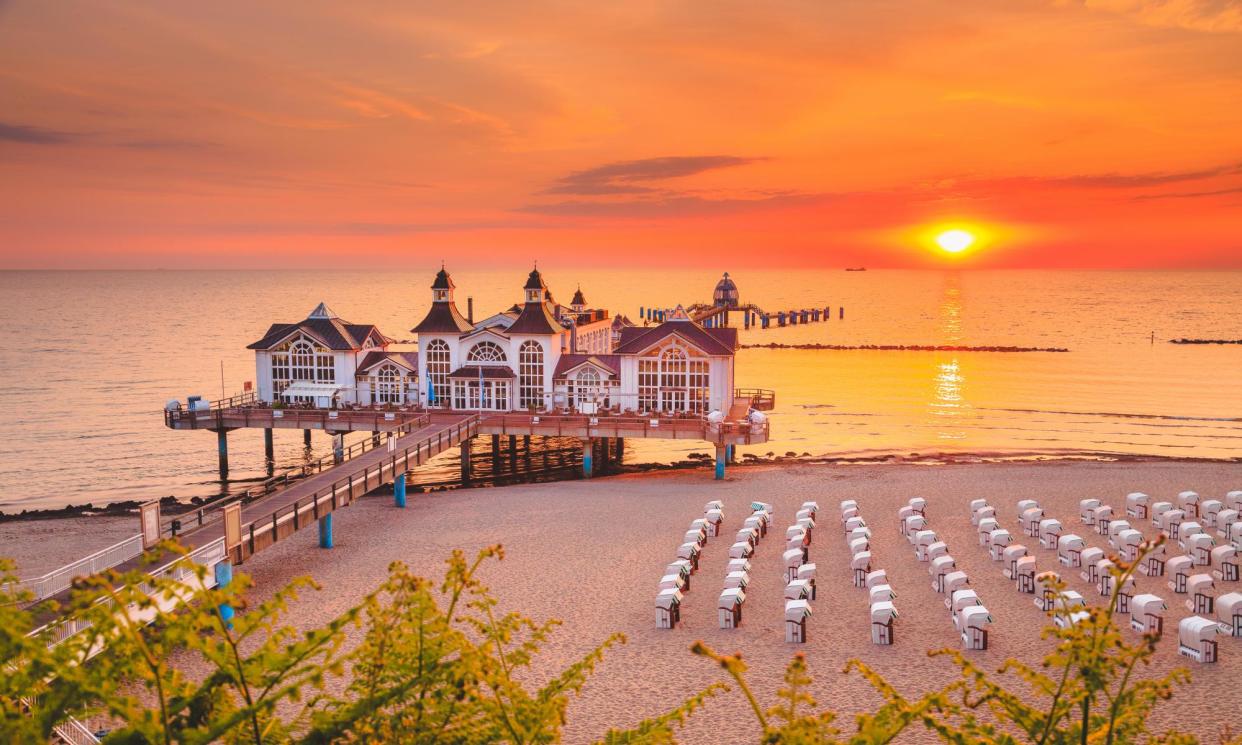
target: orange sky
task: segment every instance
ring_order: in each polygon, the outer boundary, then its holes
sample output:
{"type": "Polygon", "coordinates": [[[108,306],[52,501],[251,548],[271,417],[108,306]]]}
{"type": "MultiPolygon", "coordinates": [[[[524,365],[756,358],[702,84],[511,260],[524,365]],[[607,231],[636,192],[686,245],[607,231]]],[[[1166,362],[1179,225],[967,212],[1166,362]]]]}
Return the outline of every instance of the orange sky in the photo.
{"type": "Polygon", "coordinates": [[[757,265],[824,266],[1242,267],[1242,4],[1235,0],[893,0],[734,2],[229,2],[171,3],[0,1],[0,268],[429,266],[440,259],[525,265],[535,258],[593,264],[663,261],[710,267],[757,265]],[[953,262],[920,245],[922,227],[950,223],[983,227],[987,241],[953,262]]]}

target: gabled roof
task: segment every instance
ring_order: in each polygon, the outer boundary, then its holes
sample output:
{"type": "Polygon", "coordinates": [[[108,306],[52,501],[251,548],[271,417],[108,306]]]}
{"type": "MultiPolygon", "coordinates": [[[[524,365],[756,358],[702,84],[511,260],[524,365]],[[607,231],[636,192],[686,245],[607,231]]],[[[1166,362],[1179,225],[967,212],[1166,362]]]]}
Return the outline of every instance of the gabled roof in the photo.
{"type": "Polygon", "coordinates": [[[620,356],[615,354],[605,354],[597,355],[576,353],[561,355],[552,378],[559,379],[567,377],[569,373],[582,366],[588,364],[594,365],[605,372],[615,376],[619,375],[620,365],[620,356]]]}
{"type": "Polygon", "coordinates": [[[671,321],[652,327],[622,327],[619,343],[614,351],[618,354],[638,354],[668,337],[674,334],[709,355],[733,355],[738,346],[737,329],[728,327],[707,329],[692,321],[671,321]]]}
{"type": "Polygon", "coordinates": [[[515,373],[508,366],[486,365],[466,365],[450,373],[448,377],[454,379],[474,380],[483,379],[510,379],[515,377],[515,373]]]}
{"type": "Polygon", "coordinates": [[[408,351],[410,352],[368,352],[357,368],[357,374],[364,374],[386,362],[391,362],[411,372],[418,372],[418,352],[408,351]]]}
{"type": "Polygon", "coordinates": [[[486,335],[493,336],[502,340],[507,340],[508,337],[505,331],[505,327],[498,324],[484,326],[477,326],[472,330],[462,335],[460,340],[471,340],[479,336],[486,335]]]}
{"type": "Polygon", "coordinates": [[[620,330],[626,327],[633,327],[634,325],[626,315],[618,315],[613,317],[612,324],[612,328],[615,330],[620,330]]]}
{"type": "Polygon", "coordinates": [[[248,349],[265,350],[273,348],[297,333],[304,333],[332,350],[360,350],[367,338],[373,334],[376,342],[381,345],[392,343],[391,339],[382,334],[374,324],[353,324],[341,319],[320,303],[308,318],[300,322],[291,324],[272,324],[261,339],[247,346],[248,349]]]}
{"type": "Polygon", "coordinates": [[[431,289],[435,290],[440,289],[449,290],[453,289],[455,285],[444,267],[442,267],[440,271],[437,273],[431,289]]]}
{"type": "Polygon", "coordinates": [[[474,327],[457,309],[454,302],[433,302],[425,318],[415,327],[411,331],[417,334],[459,334],[470,330],[474,327]]]}
{"type": "Polygon", "coordinates": [[[527,290],[538,289],[542,289],[546,290],[546,285],[542,279],[540,272],[536,269],[532,270],[523,289],[527,290]]]}

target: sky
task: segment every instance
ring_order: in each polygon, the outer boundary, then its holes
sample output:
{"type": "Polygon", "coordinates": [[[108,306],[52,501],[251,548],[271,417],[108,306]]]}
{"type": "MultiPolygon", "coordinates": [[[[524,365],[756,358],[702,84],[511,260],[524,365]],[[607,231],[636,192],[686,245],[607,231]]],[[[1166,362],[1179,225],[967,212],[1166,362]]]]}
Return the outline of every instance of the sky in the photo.
{"type": "Polygon", "coordinates": [[[810,267],[1242,268],[1242,0],[856,0],[597,3],[542,0],[459,2],[102,2],[0,0],[0,268],[418,268],[447,258],[456,265],[525,265],[536,259],[597,266],[810,267]],[[970,231],[977,242],[959,255],[936,250],[934,235],[951,227],[970,231]]]}

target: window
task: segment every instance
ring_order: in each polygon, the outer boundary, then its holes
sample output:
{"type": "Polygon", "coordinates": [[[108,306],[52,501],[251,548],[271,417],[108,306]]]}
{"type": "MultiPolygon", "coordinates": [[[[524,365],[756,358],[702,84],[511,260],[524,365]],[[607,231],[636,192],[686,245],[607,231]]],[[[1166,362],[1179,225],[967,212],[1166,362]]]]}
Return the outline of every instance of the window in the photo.
{"type": "Polygon", "coordinates": [[[303,336],[299,336],[273,350],[271,357],[273,392],[277,398],[294,381],[308,381],[331,384],[335,382],[335,361],[332,352],[303,336]]]}
{"type": "Polygon", "coordinates": [[[652,411],[656,409],[659,382],[658,377],[658,360],[652,359],[639,359],[639,410],[644,411],[652,411]]]}
{"type": "Polygon", "coordinates": [[[576,406],[580,407],[585,403],[594,403],[604,407],[608,407],[608,399],[605,391],[601,384],[601,376],[599,371],[592,367],[585,367],[578,372],[575,379],[569,381],[568,391],[570,399],[576,406]]]}
{"type": "Polygon", "coordinates": [[[499,363],[503,363],[507,362],[504,350],[496,343],[489,341],[483,341],[471,348],[467,356],[467,362],[499,363]]]}
{"type": "Polygon", "coordinates": [[[638,360],[639,408],[644,411],[685,412],[705,413],[710,407],[710,361],[701,359],[690,359],[684,347],[670,346],[663,351],[658,358],[646,358],[638,360]]]}
{"type": "Polygon", "coordinates": [[[529,340],[522,343],[519,350],[519,404],[520,408],[542,407],[544,402],[544,355],[542,346],[537,341],[529,340]]]}
{"type": "Polygon", "coordinates": [[[428,401],[430,405],[449,406],[450,390],[448,379],[450,371],[450,350],[448,344],[444,341],[437,338],[428,343],[425,352],[427,373],[430,379],[430,386],[428,392],[428,401]]]}
{"type": "Polygon", "coordinates": [[[385,364],[379,370],[375,378],[374,397],[374,403],[404,403],[404,379],[400,371],[395,365],[385,364]]]}

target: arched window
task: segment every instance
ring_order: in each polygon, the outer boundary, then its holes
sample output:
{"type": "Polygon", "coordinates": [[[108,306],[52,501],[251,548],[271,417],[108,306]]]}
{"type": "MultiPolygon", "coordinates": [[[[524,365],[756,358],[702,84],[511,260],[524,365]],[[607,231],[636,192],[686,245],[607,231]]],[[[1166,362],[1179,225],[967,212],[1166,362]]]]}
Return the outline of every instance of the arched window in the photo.
{"type": "Polygon", "coordinates": [[[603,392],[601,385],[601,377],[599,371],[592,367],[584,367],[577,374],[572,384],[576,405],[580,407],[583,403],[604,403],[601,399],[603,392]]]}
{"type": "Polygon", "coordinates": [[[335,364],[332,352],[303,336],[299,336],[273,350],[271,357],[271,364],[274,395],[278,396],[294,381],[309,381],[321,383],[335,383],[335,364]]]}
{"type": "Polygon", "coordinates": [[[376,376],[374,399],[376,403],[390,403],[399,404],[404,402],[404,379],[399,369],[395,365],[386,364],[379,369],[376,376]]]}
{"type": "Polygon", "coordinates": [[[536,407],[542,407],[544,403],[544,355],[543,348],[537,341],[529,340],[522,343],[519,349],[519,406],[523,408],[536,407]]]}
{"type": "Polygon", "coordinates": [[[467,356],[467,362],[500,363],[507,362],[504,350],[496,343],[489,341],[482,341],[471,348],[467,356]]]}
{"type": "Polygon", "coordinates": [[[450,366],[450,346],[444,341],[437,338],[428,343],[424,352],[426,369],[430,382],[430,387],[428,391],[428,400],[429,404],[441,406],[448,406],[451,398],[448,376],[451,371],[450,366]]]}

